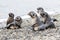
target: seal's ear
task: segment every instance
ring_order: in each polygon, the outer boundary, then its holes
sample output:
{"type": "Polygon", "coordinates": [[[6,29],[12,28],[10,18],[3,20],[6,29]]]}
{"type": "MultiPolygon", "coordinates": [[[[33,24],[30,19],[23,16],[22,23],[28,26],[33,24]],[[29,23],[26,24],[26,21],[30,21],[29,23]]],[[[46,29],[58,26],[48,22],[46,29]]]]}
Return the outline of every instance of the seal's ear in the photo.
{"type": "Polygon", "coordinates": [[[28,14],[29,15],[31,15],[30,11],[28,14]]]}
{"type": "Polygon", "coordinates": [[[32,11],[27,14],[32,17],[33,15],[32,16],[32,11]]]}

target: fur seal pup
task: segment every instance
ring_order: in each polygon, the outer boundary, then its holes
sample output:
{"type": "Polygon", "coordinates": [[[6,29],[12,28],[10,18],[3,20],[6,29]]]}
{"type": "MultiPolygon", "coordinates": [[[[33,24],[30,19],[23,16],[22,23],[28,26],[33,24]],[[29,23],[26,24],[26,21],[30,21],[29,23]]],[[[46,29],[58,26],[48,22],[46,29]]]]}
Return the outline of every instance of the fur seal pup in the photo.
{"type": "Polygon", "coordinates": [[[48,19],[52,21],[52,22],[59,21],[57,19],[53,18],[50,17],[47,12],[43,12],[39,14],[41,15],[41,17],[46,19],[50,18],[48,19]]]}
{"type": "Polygon", "coordinates": [[[23,19],[19,16],[18,15],[15,19],[16,22],[17,20],[17,26],[18,24],[20,29],[21,28],[22,20],[23,19]]]}
{"type": "Polygon", "coordinates": [[[7,25],[7,29],[16,29],[21,28],[22,20],[23,19],[19,16],[17,16],[13,22],[7,25]]]}
{"type": "Polygon", "coordinates": [[[11,24],[14,20],[14,14],[12,13],[7,14],[9,15],[9,16],[7,20],[7,26],[10,22],[11,24]]]}
{"type": "Polygon", "coordinates": [[[55,26],[51,19],[51,18],[48,14],[47,12],[42,12],[40,15],[45,19],[44,22],[45,25],[46,23],[48,27],[46,28],[50,27],[51,28],[55,28],[55,26]]]}
{"type": "Polygon", "coordinates": [[[38,23],[40,26],[42,24],[42,20],[41,22],[39,18],[37,15],[34,11],[31,11],[31,13],[30,11],[28,15],[31,16],[32,20],[31,24],[32,22],[33,24],[32,25],[36,23],[38,23]]]}
{"type": "Polygon", "coordinates": [[[36,23],[37,15],[34,11],[30,11],[28,14],[31,18],[31,23],[32,25],[36,23]]]}

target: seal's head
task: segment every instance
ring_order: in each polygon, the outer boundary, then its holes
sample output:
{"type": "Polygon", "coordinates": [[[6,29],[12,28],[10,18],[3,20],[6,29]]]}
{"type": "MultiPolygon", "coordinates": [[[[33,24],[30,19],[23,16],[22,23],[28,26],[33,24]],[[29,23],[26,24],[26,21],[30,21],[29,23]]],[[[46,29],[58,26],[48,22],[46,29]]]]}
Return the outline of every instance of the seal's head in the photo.
{"type": "Polygon", "coordinates": [[[48,19],[48,15],[49,16],[47,12],[42,12],[40,15],[43,17],[47,17],[48,19]]]}
{"type": "Polygon", "coordinates": [[[21,21],[23,19],[19,16],[18,15],[15,19],[15,21],[21,21]]]}
{"type": "Polygon", "coordinates": [[[14,18],[14,14],[12,13],[7,14],[10,15],[8,16],[14,18]]]}
{"type": "Polygon", "coordinates": [[[37,16],[37,14],[33,11],[29,12],[28,15],[29,15],[33,18],[36,18],[37,16]]]}
{"type": "Polygon", "coordinates": [[[42,7],[38,7],[37,9],[37,13],[45,12],[44,11],[44,9],[42,7]]]}

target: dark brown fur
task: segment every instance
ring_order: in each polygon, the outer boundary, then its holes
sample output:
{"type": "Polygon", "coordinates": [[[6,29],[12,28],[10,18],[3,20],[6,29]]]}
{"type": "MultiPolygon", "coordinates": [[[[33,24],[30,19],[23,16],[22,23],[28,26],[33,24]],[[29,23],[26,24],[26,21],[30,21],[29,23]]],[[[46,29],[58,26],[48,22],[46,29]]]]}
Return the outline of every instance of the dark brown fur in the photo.
{"type": "Polygon", "coordinates": [[[14,20],[14,14],[13,13],[9,13],[9,16],[7,20],[7,26],[10,22],[11,24],[14,20]]]}
{"type": "Polygon", "coordinates": [[[47,14],[49,13],[44,12],[40,14],[42,17],[43,18],[45,18],[44,24],[47,24],[49,26],[47,28],[51,27],[49,28],[55,28],[55,27],[54,23],[51,21],[51,17],[47,14]]]}

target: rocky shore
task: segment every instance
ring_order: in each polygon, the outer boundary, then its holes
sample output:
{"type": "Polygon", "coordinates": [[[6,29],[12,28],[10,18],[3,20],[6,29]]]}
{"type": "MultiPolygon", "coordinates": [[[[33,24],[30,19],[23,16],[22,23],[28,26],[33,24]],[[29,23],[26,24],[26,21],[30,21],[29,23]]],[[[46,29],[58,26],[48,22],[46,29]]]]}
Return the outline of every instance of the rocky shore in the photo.
{"type": "Polygon", "coordinates": [[[55,22],[55,24],[56,28],[44,30],[45,31],[35,31],[37,32],[33,31],[32,30],[30,26],[24,27],[21,28],[23,29],[14,29],[16,30],[10,29],[4,29],[6,28],[0,29],[0,40],[60,40],[60,14],[56,14],[58,15],[51,16],[53,17],[59,20],[57,21],[59,22],[55,22]]]}

